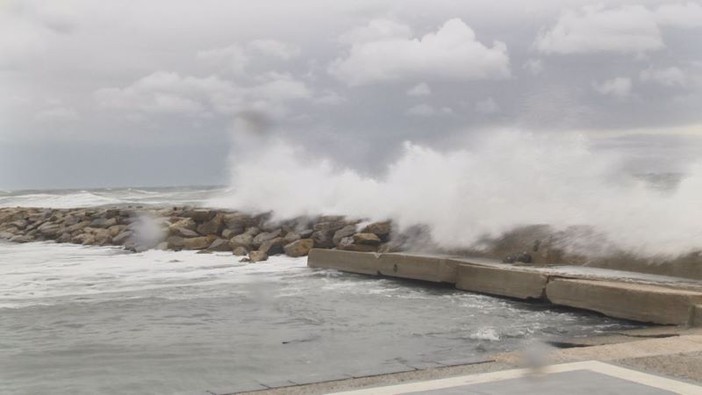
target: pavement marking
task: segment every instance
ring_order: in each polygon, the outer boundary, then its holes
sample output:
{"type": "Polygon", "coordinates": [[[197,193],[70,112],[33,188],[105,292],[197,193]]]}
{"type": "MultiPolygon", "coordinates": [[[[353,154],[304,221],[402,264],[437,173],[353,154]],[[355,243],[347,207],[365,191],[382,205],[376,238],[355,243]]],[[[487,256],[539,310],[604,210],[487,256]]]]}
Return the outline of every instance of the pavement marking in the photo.
{"type": "Polygon", "coordinates": [[[696,385],[624,368],[597,361],[584,361],[548,366],[537,372],[531,369],[518,369],[448,378],[365,389],[333,393],[332,395],[376,395],[409,394],[415,392],[453,388],[512,379],[518,379],[530,377],[536,374],[543,374],[547,375],[553,373],[570,372],[578,370],[585,370],[602,374],[659,389],[685,395],[702,395],[702,387],[696,385]]]}

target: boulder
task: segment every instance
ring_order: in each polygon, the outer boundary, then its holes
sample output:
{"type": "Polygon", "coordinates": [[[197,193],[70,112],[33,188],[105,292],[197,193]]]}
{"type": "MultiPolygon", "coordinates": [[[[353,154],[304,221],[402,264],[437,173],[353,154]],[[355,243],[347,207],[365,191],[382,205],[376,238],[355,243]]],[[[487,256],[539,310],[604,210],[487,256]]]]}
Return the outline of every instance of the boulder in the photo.
{"type": "Polygon", "coordinates": [[[364,245],[377,246],[381,243],[380,238],[376,235],[372,233],[357,233],[352,236],[353,238],[354,244],[364,245]]]}
{"type": "Polygon", "coordinates": [[[216,213],[215,211],[206,209],[197,209],[189,211],[183,213],[184,216],[192,218],[195,222],[199,223],[203,223],[210,220],[215,217],[216,213]]]}
{"type": "Polygon", "coordinates": [[[216,235],[220,234],[224,226],[223,216],[220,212],[211,219],[203,223],[196,228],[197,232],[202,235],[216,235]]]}
{"type": "Polygon", "coordinates": [[[314,244],[314,240],[307,238],[309,239],[301,239],[290,243],[284,246],[284,250],[285,254],[291,257],[300,257],[308,255],[309,251],[313,248],[314,244]]]}
{"type": "Polygon", "coordinates": [[[72,236],[71,242],[75,244],[90,245],[94,245],[95,243],[95,237],[93,234],[89,233],[82,233],[78,235],[73,237],[72,236]]]}
{"type": "Polygon", "coordinates": [[[190,250],[200,250],[208,248],[211,245],[215,238],[214,236],[203,236],[199,237],[189,238],[183,239],[183,249],[190,250]]]}
{"type": "Polygon", "coordinates": [[[177,228],[173,234],[174,235],[179,236],[185,238],[199,237],[201,234],[195,231],[185,228],[177,228]]]}
{"type": "Polygon", "coordinates": [[[363,244],[356,244],[354,241],[354,237],[347,237],[342,239],[337,247],[338,249],[342,250],[360,252],[376,252],[379,247],[371,245],[363,244]]]}
{"type": "Polygon", "coordinates": [[[207,250],[212,251],[230,251],[231,249],[230,245],[229,244],[229,240],[224,239],[220,238],[217,238],[211,243],[207,249],[207,250]]]}
{"type": "MultiPolygon", "coordinates": [[[[332,233],[342,228],[348,224],[343,219],[339,219],[335,216],[334,219],[335,220],[318,222],[312,227],[315,232],[327,232],[331,231],[332,233]]],[[[327,218],[329,217],[324,217],[327,218]]],[[[339,217],[342,218],[344,217],[339,217]]]]}
{"type": "Polygon", "coordinates": [[[84,220],[82,221],[77,223],[73,225],[66,227],[65,231],[73,234],[74,233],[83,229],[89,226],[91,222],[92,221],[84,220]]]}
{"type": "Polygon", "coordinates": [[[338,245],[343,238],[346,237],[354,235],[356,232],[356,226],[354,225],[348,225],[336,231],[332,239],[334,245],[338,245]]]}
{"type": "Polygon", "coordinates": [[[240,213],[231,213],[229,214],[224,214],[223,219],[225,230],[228,230],[233,233],[232,237],[239,234],[243,233],[247,227],[253,226],[254,222],[252,218],[248,215],[240,213]]]}
{"type": "Polygon", "coordinates": [[[166,240],[167,245],[169,250],[170,249],[175,250],[179,250],[183,248],[185,239],[183,237],[177,236],[169,236],[166,240]]]}
{"type": "Polygon", "coordinates": [[[245,256],[248,254],[248,250],[244,247],[240,246],[233,249],[233,255],[238,256],[245,256]]]}
{"type": "Polygon", "coordinates": [[[276,238],[264,241],[261,245],[258,250],[265,253],[270,256],[271,255],[275,255],[284,253],[284,248],[285,243],[283,237],[276,237],[276,238]]]}
{"type": "MultiPolygon", "coordinates": [[[[9,241],[19,243],[25,243],[33,241],[33,238],[29,236],[23,235],[18,235],[10,238],[9,241]]],[[[69,241],[70,243],[70,238],[69,241]]]]}
{"type": "Polygon", "coordinates": [[[89,227],[100,228],[108,228],[112,226],[117,225],[117,220],[116,218],[112,218],[106,219],[108,218],[98,217],[100,218],[93,219],[90,223],[89,227]]]}
{"type": "Polygon", "coordinates": [[[41,235],[48,238],[53,238],[58,237],[59,234],[62,233],[62,227],[56,224],[49,222],[47,222],[39,226],[38,230],[41,235]]]}
{"type": "Polygon", "coordinates": [[[221,236],[226,239],[230,239],[235,236],[240,234],[243,233],[243,228],[240,232],[238,231],[226,228],[225,227],[222,231],[221,236]]]}
{"type": "MultiPolygon", "coordinates": [[[[112,243],[116,245],[122,245],[128,241],[132,235],[133,234],[131,231],[125,230],[112,238],[112,243]]],[[[168,246],[168,243],[165,244],[168,246]]]]}
{"type": "Polygon", "coordinates": [[[301,236],[297,233],[293,231],[289,231],[284,237],[285,244],[288,244],[301,239],[301,236]]]}
{"type": "Polygon", "coordinates": [[[325,231],[314,231],[311,235],[311,237],[314,241],[314,246],[317,248],[334,248],[333,237],[335,231],[331,230],[327,230],[325,231]]]}
{"type": "Polygon", "coordinates": [[[233,250],[239,247],[243,247],[247,249],[247,251],[251,249],[253,242],[253,236],[247,233],[243,233],[245,234],[238,235],[230,239],[229,242],[230,248],[233,250]]]}
{"type": "Polygon", "coordinates": [[[379,237],[383,241],[387,241],[391,232],[391,221],[384,221],[382,222],[378,222],[372,223],[368,225],[362,229],[361,233],[370,233],[374,234],[379,237]]]}
{"type": "Polygon", "coordinates": [[[265,242],[279,237],[282,232],[282,230],[281,229],[277,229],[270,232],[264,232],[260,233],[254,237],[253,242],[253,246],[255,247],[259,247],[265,242]]]}
{"type": "Polygon", "coordinates": [[[268,259],[268,255],[264,252],[260,251],[251,251],[248,256],[249,262],[255,263],[256,262],[266,261],[268,259]]]}
{"type": "Polygon", "coordinates": [[[115,225],[110,227],[109,226],[108,230],[113,238],[120,234],[120,233],[126,229],[126,226],[124,225],[115,225]]]}
{"type": "MultiPolygon", "coordinates": [[[[55,240],[59,243],[70,243],[72,239],[72,235],[68,232],[64,232],[55,240]]],[[[13,238],[9,240],[15,242],[19,241],[15,238],[13,238]]],[[[26,237],[28,236],[15,236],[18,238],[26,237]]]]}
{"type": "Polygon", "coordinates": [[[169,226],[169,235],[179,235],[183,237],[194,237],[198,235],[194,232],[197,226],[197,223],[193,219],[189,218],[186,218],[178,220],[169,226]],[[188,230],[192,232],[195,236],[182,236],[182,230],[188,230]]]}

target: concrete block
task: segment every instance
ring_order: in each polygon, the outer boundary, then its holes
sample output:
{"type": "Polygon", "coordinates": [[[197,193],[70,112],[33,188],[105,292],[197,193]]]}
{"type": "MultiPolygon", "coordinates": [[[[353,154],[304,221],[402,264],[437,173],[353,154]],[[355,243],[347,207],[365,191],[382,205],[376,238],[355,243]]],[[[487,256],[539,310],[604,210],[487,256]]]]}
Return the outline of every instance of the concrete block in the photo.
{"type": "Polygon", "coordinates": [[[379,270],[381,274],[386,276],[426,281],[432,282],[455,283],[457,276],[457,263],[441,257],[421,256],[408,254],[388,253],[381,255],[379,259],[380,265],[379,270]]]}
{"type": "Polygon", "coordinates": [[[690,306],[689,319],[687,324],[691,327],[702,327],[702,304],[698,304],[690,306]]]}
{"type": "Polygon", "coordinates": [[[334,269],[346,272],[373,275],[378,275],[380,269],[379,254],[375,253],[365,253],[339,250],[319,249],[312,249],[309,253],[307,263],[308,267],[315,268],[325,268],[334,269]]]}
{"type": "Polygon", "coordinates": [[[458,272],[456,288],[461,290],[522,299],[538,299],[542,297],[546,284],[548,280],[547,276],[541,273],[532,271],[523,271],[508,265],[504,268],[482,266],[478,265],[460,264],[458,267],[458,272]]]}
{"type": "Polygon", "coordinates": [[[653,285],[589,280],[567,279],[554,279],[546,286],[546,297],[554,304],[584,309],[598,312],[613,317],[660,324],[671,324],[678,325],[688,323],[690,316],[690,307],[697,304],[702,304],[702,293],[693,291],[675,289],[653,285]]]}

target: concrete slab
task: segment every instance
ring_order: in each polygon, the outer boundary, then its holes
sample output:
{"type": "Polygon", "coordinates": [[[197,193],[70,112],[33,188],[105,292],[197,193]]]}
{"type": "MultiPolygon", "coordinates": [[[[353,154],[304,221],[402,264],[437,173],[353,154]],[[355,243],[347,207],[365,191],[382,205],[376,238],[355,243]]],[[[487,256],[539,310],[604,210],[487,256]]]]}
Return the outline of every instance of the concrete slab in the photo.
{"type": "Polygon", "coordinates": [[[702,302],[702,293],[694,291],[680,290],[655,285],[573,279],[553,279],[546,285],[546,297],[554,304],[594,311],[613,317],[629,319],[642,322],[649,322],[661,324],[686,324],[689,319],[691,306],[702,302]]]}
{"type": "Polygon", "coordinates": [[[538,272],[520,270],[512,267],[492,267],[461,264],[458,267],[458,276],[456,284],[456,288],[463,290],[501,296],[523,299],[541,299],[548,280],[547,276],[538,272]]]}
{"type": "Polygon", "coordinates": [[[337,395],[372,395],[408,394],[439,395],[475,394],[493,394],[538,393],[543,395],[564,393],[589,395],[595,393],[630,393],[654,395],[663,394],[702,394],[702,387],[693,384],[653,375],[596,361],[587,361],[549,366],[538,372],[528,369],[518,369],[442,379],[333,393],[337,395]]]}
{"type": "Polygon", "coordinates": [[[372,253],[364,253],[338,250],[316,249],[312,249],[308,255],[307,266],[313,268],[325,268],[334,269],[347,272],[370,275],[378,275],[380,268],[380,261],[379,263],[380,254],[372,253]]]}
{"type": "Polygon", "coordinates": [[[442,257],[424,256],[407,254],[391,253],[386,254],[381,254],[379,260],[380,265],[379,270],[382,275],[394,277],[434,282],[455,283],[457,275],[457,263],[448,259],[442,257]]]}

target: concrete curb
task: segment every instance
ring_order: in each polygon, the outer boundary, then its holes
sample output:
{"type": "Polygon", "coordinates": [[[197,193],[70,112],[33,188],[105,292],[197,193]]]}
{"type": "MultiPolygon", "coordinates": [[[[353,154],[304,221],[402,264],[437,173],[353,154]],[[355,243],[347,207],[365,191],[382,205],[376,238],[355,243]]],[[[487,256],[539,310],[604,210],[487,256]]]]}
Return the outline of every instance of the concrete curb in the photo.
{"type": "Polygon", "coordinates": [[[492,295],[521,299],[542,299],[557,305],[598,312],[611,317],[658,324],[691,325],[702,325],[702,283],[695,289],[676,289],[673,283],[659,285],[636,282],[632,279],[613,276],[609,279],[592,279],[576,273],[570,274],[539,268],[497,264],[473,263],[469,260],[444,257],[389,253],[385,254],[313,249],[308,256],[308,267],[325,268],[360,274],[393,277],[439,283],[455,284],[456,289],[492,295]]]}

